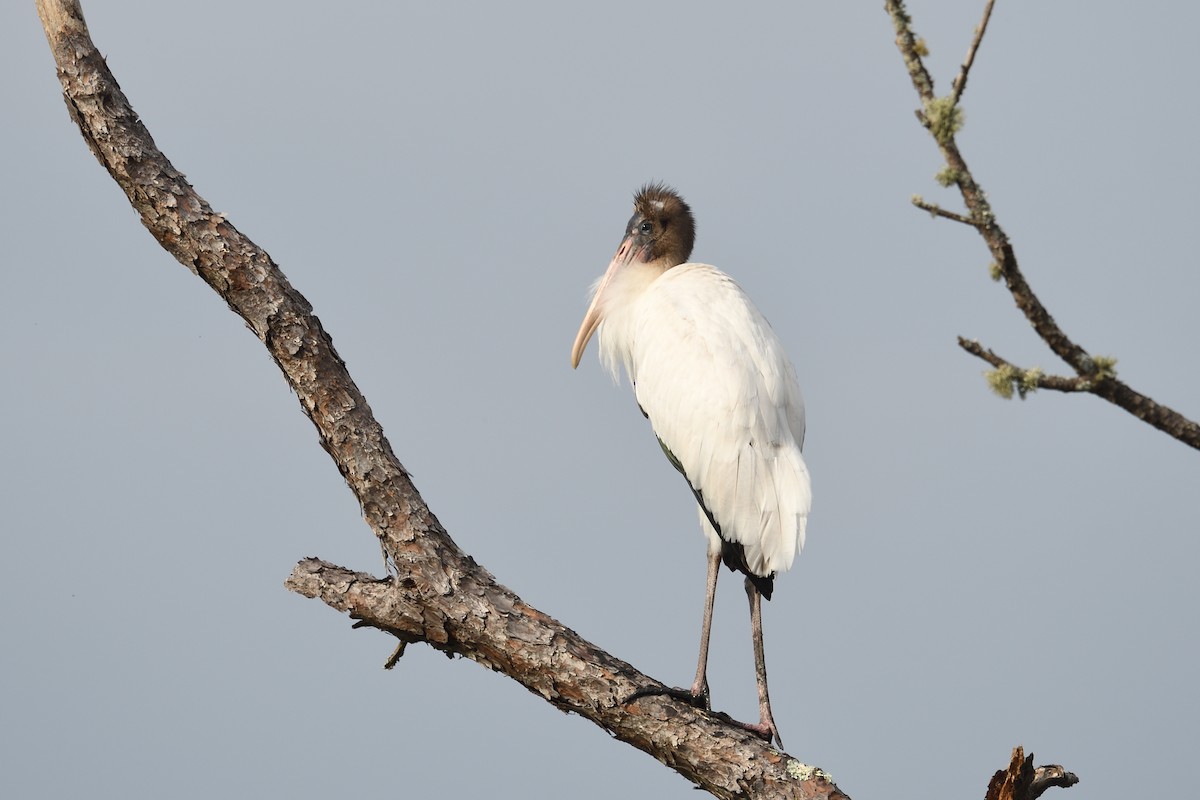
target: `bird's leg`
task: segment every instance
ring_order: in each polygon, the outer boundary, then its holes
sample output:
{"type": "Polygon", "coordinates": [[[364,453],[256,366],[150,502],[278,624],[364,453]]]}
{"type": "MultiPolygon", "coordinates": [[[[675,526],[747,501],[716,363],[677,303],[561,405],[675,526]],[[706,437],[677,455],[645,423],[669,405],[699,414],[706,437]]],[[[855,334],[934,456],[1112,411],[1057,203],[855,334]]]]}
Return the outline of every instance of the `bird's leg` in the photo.
{"type": "Polygon", "coordinates": [[[692,696],[703,703],[703,708],[711,709],[709,688],[706,676],[715,594],[722,554],[718,551],[708,555],[705,604],[697,669],[691,692],[692,696]]]}
{"type": "Polygon", "coordinates": [[[690,689],[670,687],[645,687],[634,692],[624,699],[623,704],[627,704],[639,698],[650,696],[668,696],[680,700],[707,711],[711,710],[710,697],[706,674],[711,628],[716,586],[721,562],[721,555],[719,550],[714,553],[709,553],[706,586],[706,596],[699,656],[697,670],[694,682],[690,689]]]}
{"type": "Polygon", "coordinates": [[[748,578],[745,585],[750,605],[753,642],[760,713],[760,722],[756,725],[744,725],[748,729],[770,742],[773,738],[782,750],[783,744],[772,716],[768,691],[764,652],[761,610],[761,594],[748,578]]]}

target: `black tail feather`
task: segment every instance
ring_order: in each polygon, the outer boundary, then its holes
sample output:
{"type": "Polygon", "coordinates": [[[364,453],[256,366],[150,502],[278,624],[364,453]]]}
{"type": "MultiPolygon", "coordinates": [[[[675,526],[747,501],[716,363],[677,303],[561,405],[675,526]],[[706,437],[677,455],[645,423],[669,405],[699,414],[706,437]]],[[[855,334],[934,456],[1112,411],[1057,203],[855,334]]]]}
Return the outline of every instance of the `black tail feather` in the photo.
{"type": "Polygon", "coordinates": [[[722,539],[722,561],[730,570],[743,573],[754,586],[765,600],[770,600],[773,592],[774,572],[764,577],[753,573],[746,564],[743,545],[722,539]]]}

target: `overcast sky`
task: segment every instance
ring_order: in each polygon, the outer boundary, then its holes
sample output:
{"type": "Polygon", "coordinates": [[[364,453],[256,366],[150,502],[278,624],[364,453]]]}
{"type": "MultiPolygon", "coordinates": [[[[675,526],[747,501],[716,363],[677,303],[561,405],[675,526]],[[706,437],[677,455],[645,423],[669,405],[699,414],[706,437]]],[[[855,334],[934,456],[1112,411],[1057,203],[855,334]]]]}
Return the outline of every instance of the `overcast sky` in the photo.
{"type": "MultiPolygon", "coordinates": [[[[592,283],[617,247],[636,187],[653,178],[675,184],[698,214],[696,257],[733,273],[772,321],[795,361],[809,407],[806,449],[816,496],[806,549],[764,610],[775,717],[792,755],[825,768],[852,797],[977,797],[1017,744],[1082,776],[1070,797],[1105,798],[1191,794],[1198,737],[1200,454],[1094,397],[1043,394],[1008,403],[992,395],[955,336],[975,337],[1021,364],[1063,371],[987,272],[988,254],[972,230],[913,210],[910,194],[960,207],[931,177],[940,168],[880,2],[781,4],[763,12],[729,3],[266,3],[86,2],[93,37],[158,144],[203,196],[270,254],[313,305],[425,498],[458,543],[524,599],[662,681],[686,686],[694,668],[704,582],[704,547],[687,487],[663,458],[627,387],[614,387],[591,351],[574,373],[567,358],[592,283]]],[[[158,248],[69,121],[33,2],[0,4],[4,276],[0,302],[3,533],[0,632],[0,793],[13,797],[319,797],[349,791],[379,796],[694,797],[689,784],[651,759],[477,665],[414,646],[391,673],[382,669],[394,642],[282,587],[295,561],[310,555],[379,574],[379,550],[353,499],[261,344],[207,287],[158,248]]],[[[1119,375],[1155,399],[1200,418],[1197,228],[1200,149],[1196,5],[1000,1],[967,91],[961,147],[1013,241],[1027,277],[1065,330],[1092,353],[1117,356],[1119,375]]],[[[724,573],[718,596],[710,678],[715,706],[745,720],[757,718],[748,620],[739,581],[724,573]]],[[[983,2],[912,2],[942,92],[965,52],[983,2]]]]}

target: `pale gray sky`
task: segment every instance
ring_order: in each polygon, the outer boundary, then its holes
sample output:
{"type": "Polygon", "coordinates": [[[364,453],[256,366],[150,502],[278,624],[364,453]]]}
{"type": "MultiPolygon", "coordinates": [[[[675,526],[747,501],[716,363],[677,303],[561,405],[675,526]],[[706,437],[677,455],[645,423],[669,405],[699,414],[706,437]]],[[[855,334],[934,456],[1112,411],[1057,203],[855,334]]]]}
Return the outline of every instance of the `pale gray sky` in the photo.
{"type": "MultiPolygon", "coordinates": [[[[1190,792],[1199,718],[1197,604],[1199,454],[1095,398],[1039,394],[1022,403],[994,398],[954,336],[974,336],[1020,363],[1060,370],[987,271],[988,255],[972,231],[912,210],[911,193],[957,206],[931,179],[939,166],[880,3],[783,4],[758,12],[724,3],[523,4],[151,2],[87,3],[93,36],[159,145],[211,203],[270,253],[314,306],[428,502],[460,545],[528,601],[665,682],[687,684],[695,664],[705,551],[688,489],[665,461],[626,387],[614,388],[590,352],[576,373],[567,360],[587,290],[618,244],[634,189],[649,178],[674,183],[698,213],[697,259],[720,265],[745,285],[791,350],[808,403],[807,455],[816,491],[807,548],[764,611],[776,719],[792,754],[826,768],[852,797],[976,797],[1016,743],[1083,776],[1073,795],[1095,799],[1190,792]]],[[[453,797],[693,797],[690,785],[649,758],[482,668],[417,646],[385,673],[391,641],[281,587],[295,560],[312,555],[378,573],[379,551],[352,498],[263,348],[210,290],[158,248],[69,122],[32,1],[0,5],[4,274],[0,327],[3,503],[0,793],[14,797],[322,797],[335,788],[453,797]]],[[[1195,418],[1200,412],[1195,232],[1200,178],[1197,7],[1181,4],[1000,2],[969,85],[961,146],[1013,239],[1027,275],[1065,329],[1143,391],[1195,418]]],[[[710,677],[716,706],[744,719],[756,716],[747,615],[739,582],[722,576],[710,677]]],[[[983,4],[941,1],[910,6],[945,92],[983,4]]]]}

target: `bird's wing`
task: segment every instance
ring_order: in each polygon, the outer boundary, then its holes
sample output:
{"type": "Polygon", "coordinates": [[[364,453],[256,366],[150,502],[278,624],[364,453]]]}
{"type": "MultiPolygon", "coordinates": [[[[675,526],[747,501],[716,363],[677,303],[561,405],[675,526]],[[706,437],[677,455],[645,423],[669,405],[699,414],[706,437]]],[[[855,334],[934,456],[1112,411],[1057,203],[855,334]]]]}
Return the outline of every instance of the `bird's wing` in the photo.
{"type": "Polygon", "coordinates": [[[636,398],[666,450],[672,455],[725,540],[742,544],[747,566],[758,575],[765,576],[788,569],[802,544],[811,500],[809,476],[801,454],[805,426],[803,402],[794,371],[775,332],[737,284],[714,267],[688,263],[667,271],[641,296],[632,344],[636,398]]]}

